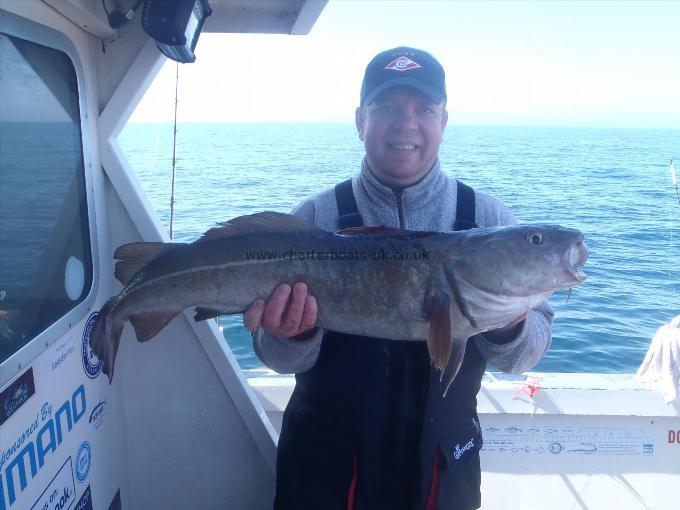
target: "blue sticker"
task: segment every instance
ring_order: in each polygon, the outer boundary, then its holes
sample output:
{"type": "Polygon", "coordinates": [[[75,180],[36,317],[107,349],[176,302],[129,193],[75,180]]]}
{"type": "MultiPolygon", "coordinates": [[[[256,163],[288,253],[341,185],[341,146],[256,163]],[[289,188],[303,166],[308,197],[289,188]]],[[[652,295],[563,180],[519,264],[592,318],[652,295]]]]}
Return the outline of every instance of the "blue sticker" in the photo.
{"type": "Polygon", "coordinates": [[[552,442],[548,447],[549,452],[553,454],[559,454],[564,448],[561,443],[557,442],[552,442]]]}
{"type": "Polygon", "coordinates": [[[99,401],[99,403],[95,406],[91,412],[88,420],[90,424],[94,430],[98,430],[101,426],[104,420],[106,401],[99,401]]]}
{"type": "Polygon", "coordinates": [[[95,312],[88,318],[83,332],[82,341],[82,357],[83,367],[87,376],[92,379],[94,379],[98,376],[102,369],[103,363],[97,357],[90,347],[89,340],[99,312],[95,312]]]}
{"type": "Polygon", "coordinates": [[[76,476],[79,482],[83,483],[86,480],[90,470],[92,457],[91,448],[88,441],[84,441],[79,448],[76,458],[76,476]]]}
{"type": "Polygon", "coordinates": [[[121,510],[121,503],[120,490],[119,488],[115,495],[108,508],[108,510],[121,510]]]}
{"type": "Polygon", "coordinates": [[[29,368],[0,393],[0,402],[2,406],[0,410],[0,426],[21,407],[35,392],[35,387],[32,368],[29,368]]]}
{"type": "Polygon", "coordinates": [[[81,496],[73,510],[93,510],[91,492],[90,485],[88,485],[86,489],[81,496]]]}

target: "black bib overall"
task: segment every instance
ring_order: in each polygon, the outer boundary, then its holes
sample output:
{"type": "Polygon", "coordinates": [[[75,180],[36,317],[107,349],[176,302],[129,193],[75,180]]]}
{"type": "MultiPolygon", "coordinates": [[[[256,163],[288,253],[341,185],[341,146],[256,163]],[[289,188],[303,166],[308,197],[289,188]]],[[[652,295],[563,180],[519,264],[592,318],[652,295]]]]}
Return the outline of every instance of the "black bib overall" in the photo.
{"type": "MultiPolygon", "coordinates": [[[[278,448],[276,510],[468,510],[480,507],[480,469],[478,452],[482,445],[480,429],[476,414],[476,398],[486,363],[472,341],[468,342],[464,362],[446,397],[442,398],[438,371],[431,369],[425,342],[397,341],[358,336],[327,331],[322,341],[318,362],[310,370],[296,375],[296,387],[284,414],[278,448]]],[[[351,189],[351,180],[336,186],[340,228],[364,225],[351,189]]],[[[458,181],[455,231],[475,227],[474,191],[458,181]]]]}

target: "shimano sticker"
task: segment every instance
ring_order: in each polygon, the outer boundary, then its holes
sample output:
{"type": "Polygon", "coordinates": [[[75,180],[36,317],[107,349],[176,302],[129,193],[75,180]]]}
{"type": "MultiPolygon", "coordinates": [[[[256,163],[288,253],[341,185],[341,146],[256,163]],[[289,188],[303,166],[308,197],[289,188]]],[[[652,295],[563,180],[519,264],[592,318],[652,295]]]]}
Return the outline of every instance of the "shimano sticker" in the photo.
{"type": "MultiPolygon", "coordinates": [[[[72,395],[53,411],[53,404],[45,403],[30,422],[25,423],[21,428],[22,432],[8,448],[3,449],[0,478],[0,510],[9,509],[25,490],[33,491],[32,483],[47,465],[46,460],[51,455],[56,455],[62,445],[78,422],[86,415],[87,406],[84,387],[81,383],[72,395]],[[2,491],[6,486],[6,492],[2,491]]],[[[75,493],[68,490],[67,484],[61,479],[65,476],[60,472],[55,479],[62,481],[52,483],[47,500],[43,500],[43,505],[34,508],[41,508],[67,509],[73,502],[70,497],[75,498],[75,493]],[[54,499],[71,503],[63,507],[54,503],[54,499]],[[59,496],[55,493],[56,485],[60,485],[59,496]],[[51,494],[53,506],[49,506],[51,494]],[[44,501],[48,501],[48,507],[44,506],[44,501]]],[[[79,471],[87,476],[91,459],[90,452],[84,452],[79,456],[83,467],[79,471]]],[[[72,474],[72,468],[67,471],[72,474]]]]}

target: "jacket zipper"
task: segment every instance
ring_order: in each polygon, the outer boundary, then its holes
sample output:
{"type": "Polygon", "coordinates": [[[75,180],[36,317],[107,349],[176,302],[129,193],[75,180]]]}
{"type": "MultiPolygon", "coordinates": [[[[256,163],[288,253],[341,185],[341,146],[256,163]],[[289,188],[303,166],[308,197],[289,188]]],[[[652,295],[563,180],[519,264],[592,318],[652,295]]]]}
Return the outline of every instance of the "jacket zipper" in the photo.
{"type": "Polygon", "coordinates": [[[403,190],[394,191],[397,204],[399,224],[400,229],[405,229],[405,220],[404,215],[403,204],[402,200],[403,190]]]}

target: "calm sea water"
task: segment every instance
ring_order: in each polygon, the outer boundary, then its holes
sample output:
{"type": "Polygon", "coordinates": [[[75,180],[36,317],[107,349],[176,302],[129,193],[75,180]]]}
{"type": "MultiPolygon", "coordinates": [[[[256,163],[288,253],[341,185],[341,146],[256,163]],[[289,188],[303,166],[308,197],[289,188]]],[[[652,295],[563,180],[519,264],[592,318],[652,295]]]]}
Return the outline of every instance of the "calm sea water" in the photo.
{"type": "MultiPolygon", "coordinates": [[[[632,373],[637,369],[657,328],[680,312],[680,209],[667,165],[670,159],[680,160],[680,130],[592,129],[543,127],[459,126],[449,125],[440,154],[444,170],[481,191],[488,192],[505,202],[522,222],[556,223],[584,231],[591,253],[586,269],[589,279],[574,291],[568,304],[565,291],[552,296],[551,303],[556,311],[552,348],[535,369],[545,371],[572,372],[632,373]]],[[[178,127],[174,228],[176,240],[193,240],[215,223],[240,215],[265,210],[287,211],[307,197],[357,173],[364,150],[351,124],[185,124],[178,127]]],[[[130,124],[120,137],[121,144],[163,225],[169,227],[172,148],[172,125],[130,124]]],[[[252,350],[250,337],[238,316],[220,318],[225,336],[243,368],[262,367],[252,350]]]]}

